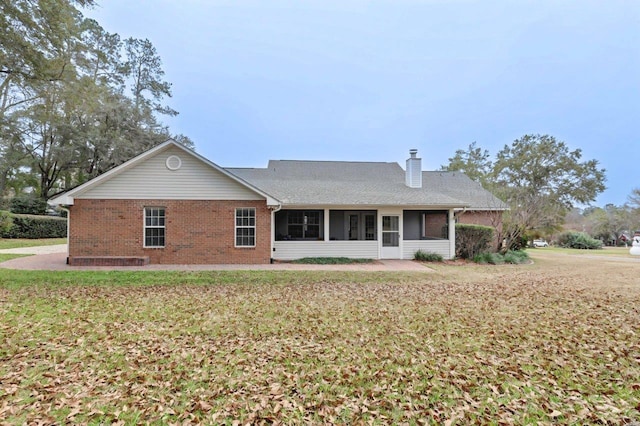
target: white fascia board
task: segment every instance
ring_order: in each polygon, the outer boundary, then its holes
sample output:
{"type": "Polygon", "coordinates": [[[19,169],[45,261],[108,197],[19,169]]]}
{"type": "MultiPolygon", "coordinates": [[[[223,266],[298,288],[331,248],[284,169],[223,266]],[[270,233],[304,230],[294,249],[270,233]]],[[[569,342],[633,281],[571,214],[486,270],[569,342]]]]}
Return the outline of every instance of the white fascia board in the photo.
{"type": "Polygon", "coordinates": [[[290,204],[282,203],[282,209],[316,210],[328,209],[335,210],[377,210],[387,208],[399,208],[413,210],[447,210],[451,209],[458,210],[463,210],[466,206],[466,204],[447,205],[418,205],[396,204],[360,204],[344,205],[322,204],[290,204]]]}
{"type": "Polygon", "coordinates": [[[74,199],[73,197],[68,195],[68,191],[64,193],[51,199],[46,202],[50,205],[55,206],[74,205],[74,199]]]}
{"type": "Polygon", "coordinates": [[[507,207],[505,208],[480,208],[468,207],[470,206],[463,208],[457,208],[453,209],[457,212],[460,211],[508,211],[511,209],[507,207]]]}

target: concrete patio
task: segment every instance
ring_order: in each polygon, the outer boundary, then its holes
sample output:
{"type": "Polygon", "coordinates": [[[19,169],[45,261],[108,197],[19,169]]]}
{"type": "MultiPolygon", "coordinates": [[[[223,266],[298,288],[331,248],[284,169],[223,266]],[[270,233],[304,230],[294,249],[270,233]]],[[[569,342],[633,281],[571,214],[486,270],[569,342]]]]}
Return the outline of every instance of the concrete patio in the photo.
{"type": "Polygon", "coordinates": [[[229,270],[286,270],[309,271],[355,271],[376,272],[380,271],[415,272],[431,273],[435,271],[423,264],[409,260],[378,260],[372,263],[363,264],[327,265],[286,263],[282,262],[271,264],[243,265],[220,264],[184,265],[152,264],[144,266],[127,267],[101,266],[70,266],[66,264],[67,245],[54,245],[52,246],[43,246],[0,250],[0,253],[13,254],[28,254],[32,255],[10,260],[0,263],[0,268],[23,270],[49,270],[62,271],[85,270],[124,270],[155,271],[159,270],[172,271],[206,271],[229,270]]]}

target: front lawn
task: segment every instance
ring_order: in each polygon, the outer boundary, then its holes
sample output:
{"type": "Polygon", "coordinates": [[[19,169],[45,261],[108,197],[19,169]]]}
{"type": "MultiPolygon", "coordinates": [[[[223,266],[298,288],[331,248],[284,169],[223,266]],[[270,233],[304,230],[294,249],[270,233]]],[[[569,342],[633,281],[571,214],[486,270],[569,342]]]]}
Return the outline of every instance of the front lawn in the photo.
{"type": "Polygon", "coordinates": [[[14,254],[0,253],[0,263],[13,259],[21,257],[30,256],[27,254],[14,254]]]}
{"type": "Polygon", "coordinates": [[[434,274],[307,272],[38,272],[2,270],[0,281],[0,418],[9,424],[34,423],[165,423],[244,424],[248,423],[345,424],[476,424],[623,424],[640,417],[640,341],[637,328],[640,317],[640,263],[598,265],[588,259],[564,256],[539,258],[534,265],[484,266],[439,266],[434,274]]]}
{"type": "Polygon", "coordinates": [[[66,238],[58,238],[36,239],[4,239],[0,238],[0,249],[4,249],[19,248],[28,247],[43,246],[64,244],[68,243],[66,238]]]}
{"type": "Polygon", "coordinates": [[[544,252],[552,253],[556,253],[578,255],[614,256],[633,257],[629,253],[630,247],[605,247],[601,249],[581,249],[567,248],[552,246],[554,247],[536,248],[528,248],[526,252],[533,253],[537,252],[546,253],[544,252]]]}

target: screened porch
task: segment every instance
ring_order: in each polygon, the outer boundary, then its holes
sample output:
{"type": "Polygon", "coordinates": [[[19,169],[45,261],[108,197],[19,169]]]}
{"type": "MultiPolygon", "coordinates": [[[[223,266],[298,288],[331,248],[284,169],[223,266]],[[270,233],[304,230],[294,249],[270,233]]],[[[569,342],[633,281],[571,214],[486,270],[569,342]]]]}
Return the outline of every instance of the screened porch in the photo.
{"type": "Polygon", "coordinates": [[[443,257],[450,258],[452,254],[449,231],[449,223],[453,215],[447,210],[409,210],[384,208],[380,210],[330,209],[283,209],[274,213],[273,224],[273,247],[272,254],[274,259],[287,260],[309,257],[330,257],[410,259],[418,249],[440,253],[443,257]]]}

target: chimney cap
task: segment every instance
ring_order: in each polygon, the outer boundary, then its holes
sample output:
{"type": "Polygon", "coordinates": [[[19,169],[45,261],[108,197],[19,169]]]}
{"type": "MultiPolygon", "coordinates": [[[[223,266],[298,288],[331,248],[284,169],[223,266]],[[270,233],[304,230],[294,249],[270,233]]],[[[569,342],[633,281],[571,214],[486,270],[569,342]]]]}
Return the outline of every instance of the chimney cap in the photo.
{"type": "Polygon", "coordinates": [[[414,148],[412,149],[410,149],[409,152],[412,158],[416,158],[416,157],[418,150],[414,148]]]}

